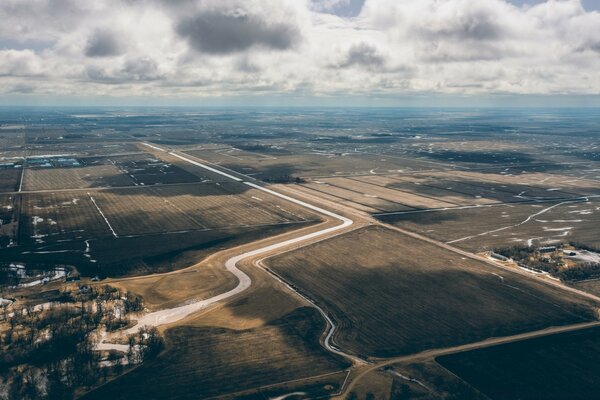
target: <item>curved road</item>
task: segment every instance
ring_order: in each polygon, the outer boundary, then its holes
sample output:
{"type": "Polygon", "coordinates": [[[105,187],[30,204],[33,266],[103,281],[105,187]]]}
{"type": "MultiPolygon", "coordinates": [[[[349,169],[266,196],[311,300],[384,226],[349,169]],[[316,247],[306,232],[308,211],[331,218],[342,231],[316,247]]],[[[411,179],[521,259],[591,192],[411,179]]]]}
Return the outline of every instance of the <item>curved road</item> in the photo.
{"type": "MultiPolygon", "coordinates": [[[[324,239],[330,234],[348,227],[352,225],[355,221],[322,208],[274,191],[253,183],[245,181],[236,176],[224,172],[173,152],[169,152],[169,154],[187,162],[269,194],[340,221],[341,224],[260,248],[229,258],[225,264],[226,270],[232,273],[239,281],[236,287],[228,291],[204,300],[194,302],[173,308],[161,310],[143,315],[134,326],[124,332],[128,334],[137,332],[138,328],[145,325],[154,326],[169,324],[183,319],[189,315],[213,304],[243,292],[250,287],[252,282],[250,277],[238,268],[238,263],[246,259],[270,252],[274,250],[320,237],[324,239]]],[[[361,359],[345,353],[331,345],[331,339],[336,329],[335,324],[323,309],[319,307],[311,300],[301,294],[278,277],[277,278],[295,293],[315,307],[324,317],[329,327],[323,344],[326,349],[334,353],[345,357],[356,363],[364,363],[361,359]]],[[[112,349],[123,350],[125,345],[100,342],[97,346],[97,350],[107,350],[112,349]]],[[[159,151],[166,152],[165,150],[153,145],[143,143],[147,146],[159,151]]]]}

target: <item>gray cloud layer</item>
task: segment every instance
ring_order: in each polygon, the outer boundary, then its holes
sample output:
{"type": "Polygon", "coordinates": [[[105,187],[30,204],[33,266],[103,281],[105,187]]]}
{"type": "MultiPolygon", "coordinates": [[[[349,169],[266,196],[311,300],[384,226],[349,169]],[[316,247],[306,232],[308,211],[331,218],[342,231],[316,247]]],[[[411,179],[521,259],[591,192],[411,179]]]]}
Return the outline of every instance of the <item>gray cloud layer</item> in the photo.
{"type": "Polygon", "coordinates": [[[121,46],[115,34],[108,31],[101,30],[94,32],[88,41],[85,50],[85,55],[89,57],[102,57],[113,56],[121,54],[121,46]]]}
{"type": "Polygon", "coordinates": [[[1,0],[0,8],[0,93],[157,96],[212,96],[271,93],[297,95],[360,94],[406,95],[431,92],[451,94],[513,93],[547,94],[556,93],[596,94],[600,92],[600,13],[586,11],[578,0],[551,0],[535,6],[517,7],[504,0],[381,0],[357,0],[99,0],[91,2],[68,0],[1,0]]]}
{"type": "Polygon", "coordinates": [[[299,33],[294,25],[282,23],[273,23],[258,16],[250,15],[238,10],[236,13],[203,12],[189,18],[185,18],[177,24],[177,33],[188,40],[190,46],[198,51],[214,54],[225,54],[243,51],[255,46],[276,50],[285,50],[291,48],[299,39],[299,33]]]}

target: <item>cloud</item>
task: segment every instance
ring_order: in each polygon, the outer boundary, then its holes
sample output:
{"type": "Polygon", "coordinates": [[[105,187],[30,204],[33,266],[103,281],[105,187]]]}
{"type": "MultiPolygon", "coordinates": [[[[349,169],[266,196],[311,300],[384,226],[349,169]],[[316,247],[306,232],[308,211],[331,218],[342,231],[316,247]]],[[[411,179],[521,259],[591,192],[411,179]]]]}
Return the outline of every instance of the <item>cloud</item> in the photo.
{"type": "Polygon", "coordinates": [[[115,33],[105,30],[96,30],[88,40],[85,50],[85,55],[89,57],[105,57],[116,56],[122,54],[122,47],[117,38],[115,33]]]}
{"type": "Polygon", "coordinates": [[[77,94],[133,96],[228,96],[266,94],[282,96],[335,96],[342,95],[387,96],[429,93],[473,94],[492,93],[540,94],[561,93],[595,94],[600,92],[600,13],[586,11],[578,0],[551,0],[529,7],[518,7],[503,0],[374,0],[355,0],[104,0],[86,1],[64,0],[0,0],[0,96],[16,88],[28,88],[20,91],[50,95],[77,94]]]}
{"type": "Polygon", "coordinates": [[[374,45],[362,42],[351,46],[346,55],[344,60],[338,66],[344,68],[356,66],[379,69],[383,67],[385,63],[385,59],[374,45]]]}
{"type": "Polygon", "coordinates": [[[354,17],[359,14],[364,4],[365,0],[311,0],[309,4],[311,10],[323,13],[329,13],[344,17],[354,17]]]}
{"type": "Polygon", "coordinates": [[[250,13],[243,9],[239,8],[231,11],[202,11],[191,17],[184,18],[178,22],[176,29],[179,35],[187,39],[191,47],[198,51],[213,54],[227,54],[239,52],[255,47],[273,50],[286,50],[292,48],[299,40],[300,36],[297,27],[290,23],[279,21],[270,21],[264,16],[250,13]]]}

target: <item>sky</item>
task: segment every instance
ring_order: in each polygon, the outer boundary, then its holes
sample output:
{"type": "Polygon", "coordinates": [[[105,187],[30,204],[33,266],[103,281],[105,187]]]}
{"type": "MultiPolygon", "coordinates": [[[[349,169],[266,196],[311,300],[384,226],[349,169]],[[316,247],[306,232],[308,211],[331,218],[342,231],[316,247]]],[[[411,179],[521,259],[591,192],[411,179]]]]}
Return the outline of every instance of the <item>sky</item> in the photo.
{"type": "Polygon", "coordinates": [[[0,13],[0,104],[123,105],[413,105],[515,104],[600,106],[600,0],[176,0],[1,0],[0,13]]]}

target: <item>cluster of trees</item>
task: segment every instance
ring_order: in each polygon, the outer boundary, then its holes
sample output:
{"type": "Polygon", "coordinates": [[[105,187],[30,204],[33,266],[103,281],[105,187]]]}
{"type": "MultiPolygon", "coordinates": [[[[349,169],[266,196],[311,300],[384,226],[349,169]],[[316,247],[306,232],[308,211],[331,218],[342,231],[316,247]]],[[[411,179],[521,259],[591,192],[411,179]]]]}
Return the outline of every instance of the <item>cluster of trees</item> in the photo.
{"type": "Polygon", "coordinates": [[[148,326],[144,326],[138,329],[137,334],[128,335],[129,350],[127,356],[129,364],[138,364],[156,357],[164,348],[164,341],[156,327],[148,326]]]}
{"type": "Polygon", "coordinates": [[[600,253],[600,247],[595,246],[578,242],[570,242],[569,244],[573,247],[577,249],[584,250],[592,252],[600,253]]]}
{"type": "Polygon", "coordinates": [[[554,274],[559,272],[562,262],[561,257],[554,253],[548,253],[546,257],[542,257],[542,253],[535,247],[523,246],[513,246],[505,248],[494,249],[493,252],[512,259],[518,263],[529,268],[537,270],[544,271],[554,274]]]}
{"type": "MultiPolygon", "coordinates": [[[[115,288],[107,285],[99,288],[82,287],[77,291],[66,291],[60,294],[66,303],[53,305],[49,310],[37,311],[32,307],[27,307],[16,310],[4,310],[0,341],[0,387],[7,387],[8,400],[17,399],[71,399],[78,390],[89,388],[99,383],[110,375],[121,374],[123,367],[119,361],[110,367],[102,366],[99,352],[94,350],[96,344],[95,333],[99,328],[116,329],[129,323],[125,314],[143,309],[142,298],[131,293],[122,293],[115,288]]],[[[128,361],[134,365],[156,356],[164,347],[164,341],[155,327],[144,327],[131,337],[132,344],[128,361]]]]}
{"type": "Polygon", "coordinates": [[[572,267],[558,271],[555,275],[562,280],[567,281],[578,281],[590,279],[600,278],[600,263],[581,263],[572,267]]]}
{"type": "Polygon", "coordinates": [[[66,306],[45,311],[17,313],[5,323],[9,326],[1,338],[0,372],[7,386],[9,399],[65,399],[72,398],[76,387],[89,387],[97,381],[100,376],[99,357],[98,353],[93,351],[95,345],[92,333],[100,323],[102,316],[95,313],[89,313],[84,309],[80,310],[66,306]]]}
{"type": "Polygon", "coordinates": [[[279,176],[273,176],[265,178],[264,181],[270,183],[295,183],[297,184],[304,183],[307,181],[303,178],[299,177],[294,177],[291,175],[283,174],[279,176]]]}
{"type": "MultiPolygon", "coordinates": [[[[566,268],[563,267],[562,259],[560,255],[555,252],[546,254],[547,257],[542,257],[542,253],[536,247],[520,246],[506,247],[508,248],[494,249],[493,251],[498,254],[511,258],[520,264],[530,268],[548,272],[554,276],[564,281],[578,281],[590,279],[600,278],[600,263],[586,262],[588,263],[577,263],[576,265],[566,268]]],[[[575,242],[569,244],[577,249],[595,252],[600,252],[600,248],[575,242]]]]}

